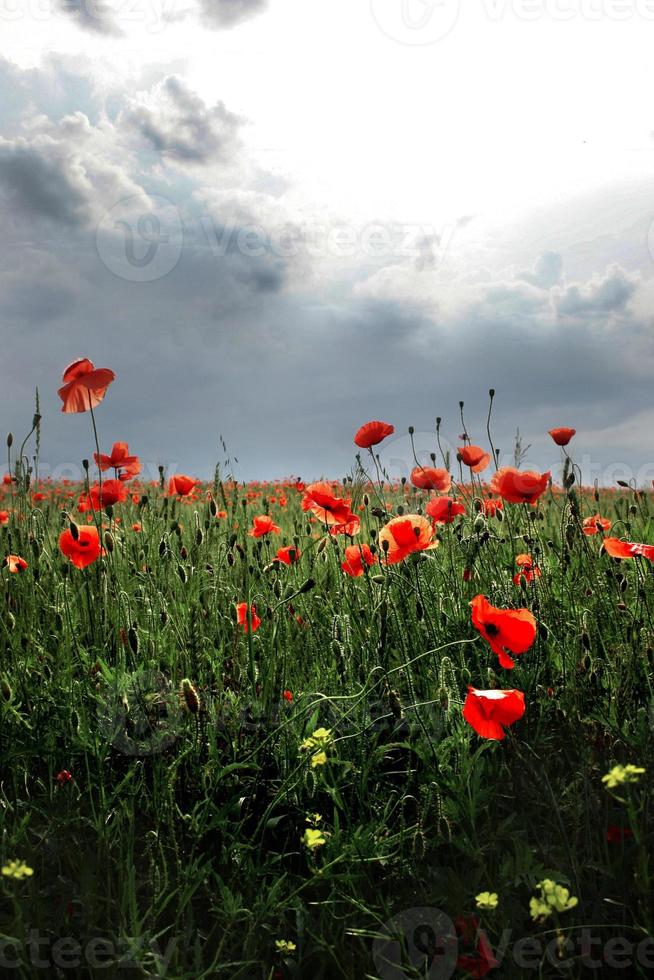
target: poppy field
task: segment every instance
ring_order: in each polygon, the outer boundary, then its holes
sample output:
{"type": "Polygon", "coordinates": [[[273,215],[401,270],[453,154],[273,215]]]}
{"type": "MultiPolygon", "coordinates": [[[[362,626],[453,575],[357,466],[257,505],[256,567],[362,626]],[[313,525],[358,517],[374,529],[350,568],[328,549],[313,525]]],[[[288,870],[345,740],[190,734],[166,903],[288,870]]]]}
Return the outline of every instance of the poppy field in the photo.
{"type": "Polygon", "coordinates": [[[252,484],[237,483],[225,457],[209,481],[161,469],[159,480],[145,480],[137,446],[102,425],[102,401],[112,397],[113,372],[81,358],[65,370],[59,389],[62,411],[88,417],[80,483],[39,478],[41,420],[38,407],[26,439],[9,436],[0,500],[2,567],[0,690],[2,781],[0,975],[25,977],[322,978],[649,976],[654,966],[653,837],[649,773],[654,765],[654,500],[650,486],[583,487],[574,455],[584,433],[559,426],[542,435],[559,476],[498,464],[490,415],[468,430],[461,405],[457,454],[441,451],[437,420],[431,466],[416,460],[407,479],[391,481],[378,452],[401,425],[354,420],[351,473],[336,481],[316,475],[252,484]]]}

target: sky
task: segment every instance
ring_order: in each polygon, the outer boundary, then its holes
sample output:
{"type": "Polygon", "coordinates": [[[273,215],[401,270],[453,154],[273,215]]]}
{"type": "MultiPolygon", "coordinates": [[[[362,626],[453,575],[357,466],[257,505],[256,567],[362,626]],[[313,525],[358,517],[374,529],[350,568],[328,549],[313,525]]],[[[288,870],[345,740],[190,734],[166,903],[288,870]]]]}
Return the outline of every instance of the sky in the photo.
{"type": "Polygon", "coordinates": [[[378,418],[396,425],[396,434],[379,449],[390,477],[408,476],[414,460],[407,428],[413,425],[420,463],[436,450],[435,419],[442,417],[441,446],[454,452],[462,432],[460,401],[470,439],[485,446],[488,390],[494,388],[493,434],[503,462],[512,463],[518,428],[526,465],[559,473],[561,456],[546,431],[560,424],[578,429],[571,447],[586,481],[654,480],[654,319],[654,84],[654,0],[391,0],[0,0],[0,320],[3,423],[18,441],[29,431],[37,386],[42,410],[41,474],[74,477],[94,448],[89,416],[61,414],[57,392],[65,366],[82,355],[117,375],[96,415],[103,452],[120,439],[142,458],[146,478],[166,469],[206,477],[228,456],[238,479],[342,477],[354,464],[353,433],[362,422],[378,418]]]}

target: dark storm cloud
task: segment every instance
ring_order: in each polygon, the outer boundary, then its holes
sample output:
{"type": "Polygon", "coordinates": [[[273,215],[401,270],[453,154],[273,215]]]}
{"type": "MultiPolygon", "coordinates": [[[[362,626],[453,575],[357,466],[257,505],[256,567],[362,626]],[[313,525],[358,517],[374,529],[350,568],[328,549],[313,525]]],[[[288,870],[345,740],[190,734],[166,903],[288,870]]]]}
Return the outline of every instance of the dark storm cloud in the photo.
{"type": "Polygon", "coordinates": [[[224,161],[232,157],[238,144],[238,133],[243,121],[220,102],[210,108],[176,76],[170,76],[164,80],[159,88],[157,104],[154,108],[149,105],[136,105],[125,113],[125,121],[142,135],[158,153],[170,160],[191,163],[205,163],[211,160],[224,161]]]}
{"type": "Polygon", "coordinates": [[[58,0],[58,5],[61,11],[69,16],[81,28],[93,33],[112,36],[120,35],[120,31],[114,20],[110,8],[101,0],[58,0]]]}
{"type": "Polygon", "coordinates": [[[637,287],[638,280],[629,276],[625,271],[615,264],[606,273],[604,277],[592,281],[585,285],[574,284],[567,287],[556,300],[556,307],[559,314],[567,316],[591,316],[623,311],[634,294],[637,287]]]}
{"type": "Polygon", "coordinates": [[[76,226],[84,224],[89,218],[88,193],[80,179],[80,174],[71,165],[71,161],[61,154],[59,146],[48,137],[30,142],[22,138],[13,141],[0,139],[0,193],[4,192],[6,202],[25,214],[46,218],[65,225],[76,226]]]}
{"type": "Polygon", "coordinates": [[[225,29],[233,27],[247,20],[264,12],[268,5],[268,0],[200,0],[200,6],[202,14],[202,22],[208,27],[214,29],[225,29]]]}

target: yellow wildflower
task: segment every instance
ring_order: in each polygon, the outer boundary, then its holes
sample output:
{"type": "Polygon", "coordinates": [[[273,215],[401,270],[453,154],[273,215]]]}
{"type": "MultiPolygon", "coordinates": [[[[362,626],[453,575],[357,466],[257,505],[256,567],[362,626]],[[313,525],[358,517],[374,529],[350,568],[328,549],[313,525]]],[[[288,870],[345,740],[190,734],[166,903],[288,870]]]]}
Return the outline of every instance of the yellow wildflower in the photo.
{"type": "Polygon", "coordinates": [[[326,839],[322,831],[317,829],[307,828],[304,833],[302,840],[305,845],[309,850],[313,850],[325,844],[326,843],[326,839]]]}
{"type": "Polygon", "coordinates": [[[607,789],[611,789],[626,783],[633,783],[637,782],[640,776],[645,773],[646,769],[629,764],[625,766],[619,765],[614,766],[607,774],[602,777],[602,782],[606,785],[607,789]]]}
{"type": "Polygon", "coordinates": [[[301,744],[300,749],[304,751],[314,749],[323,749],[331,743],[332,739],[331,730],[322,727],[315,730],[313,734],[310,736],[301,744]]]}
{"type": "Polygon", "coordinates": [[[275,945],[277,952],[282,954],[286,954],[294,952],[297,948],[296,944],[291,941],[287,940],[276,940],[275,945]]]}
{"type": "Polygon", "coordinates": [[[497,893],[493,893],[486,891],[478,894],[475,899],[477,908],[484,910],[489,910],[497,908],[499,900],[497,893]]]}
{"type": "Polygon", "coordinates": [[[311,767],[314,768],[326,764],[327,760],[327,754],[323,751],[314,754],[311,758],[311,767]]]}
{"type": "Polygon", "coordinates": [[[554,912],[561,913],[574,908],[578,903],[578,898],[571,896],[569,890],[550,879],[545,879],[536,886],[540,889],[540,895],[530,900],[530,913],[533,920],[548,918],[554,912]]]}
{"type": "Polygon", "coordinates": [[[33,875],[33,869],[27,865],[24,861],[16,860],[12,860],[2,867],[2,875],[11,878],[19,880],[33,875]]]}

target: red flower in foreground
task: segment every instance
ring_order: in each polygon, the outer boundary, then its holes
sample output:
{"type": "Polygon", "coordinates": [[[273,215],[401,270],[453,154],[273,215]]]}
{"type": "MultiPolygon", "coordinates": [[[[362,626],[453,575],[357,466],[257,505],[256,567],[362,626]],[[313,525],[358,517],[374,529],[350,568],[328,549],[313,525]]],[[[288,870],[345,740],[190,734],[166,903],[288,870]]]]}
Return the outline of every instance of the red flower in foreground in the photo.
{"type": "Polygon", "coordinates": [[[499,495],[506,501],[512,503],[525,503],[534,505],[547,487],[551,475],[549,471],[542,474],[532,471],[521,471],[513,467],[504,467],[495,473],[490,484],[491,491],[499,495]]]}
{"type": "MultiPolygon", "coordinates": [[[[248,612],[247,602],[241,602],[236,604],[237,624],[243,627],[243,632],[249,633],[248,612]]],[[[253,604],[250,608],[250,613],[252,632],[256,632],[261,623],[261,620],[257,614],[255,606],[253,604]]]]}
{"type": "Polygon", "coordinates": [[[503,500],[496,498],[487,498],[483,500],[483,507],[485,516],[490,517],[494,517],[498,510],[503,510],[503,500]]]}
{"type": "Polygon", "coordinates": [[[504,728],[510,726],[525,714],[525,702],[524,693],[515,689],[507,690],[479,690],[469,686],[462,713],[465,720],[483,738],[494,740],[502,740],[505,736],[504,728]]]}
{"type": "Polygon", "coordinates": [[[556,444],[560,446],[566,446],[577,432],[574,428],[562,427],[554,428],[548,431],[548,433],[556,444]]]}
{"type": "Polygon", "coordinates": [[[507,654],[519,655],[525,653],[532,645],[536,636],[536,622],[531,612],[527,609],[502,609],[492,606],[484,595],[478,595],[471,601],[473,625],[487,641],[498,657],[501,666],[511,670],[515,665],[514,660],[507,654]]]}
{"type": "Polygon", "coordinates": [[[627,559],[642,556],[654,562],[654,545],[626,542],[614,537],[605,537],[602,543],[604,549],[612,558],[627,559]]]}
{"type": "Polygon", "coordinates": [[[480,980],[488,973],[499,965],[486,934],[480,927],[479,920],[474,916],[460,916],[454,921],[455,929],[460,942],[466,947],[470,947],[472,952],[462,953],[458,956],[456,964],[457,968],[476,980],[480,980]]]}
{"type": "Polygon", "coordinates": [[[449,492],[451,485],[451,477],[448,471],[442,468],[428,467],[417,466],[411,471],[410,480],[414,487],[424,490],[434,490],[443,493],[449,492]]]}
{"type": "Polygon", "coordinates": [[[5,525],[9,523],[9,511],[5,510],[0,510],[0,525],[5,525]]]}
{"type": "Polygon", "coordinates": [[[414,552],[433,549],[439,546],[438,540],[434,539],[432,526],[426,518],[418,515],[407,515],[394,518],[380,531],[379,536],[380,546],[385,554],[385,561],[389,564],[398,563],[414,552]]]}
{"type": "Polygon", "coordinates": [[[115,442],[112,447],[112,451],[110,455],[94,453],[94,459],[100,470],[104,472],[113,469],[117,472],[118,478],[122,480],[128,480],[140,473],[141,465],[139,458],[136,456],[129,456],[129,450],[128,443],[124,442],[115,442]]]}
{"type": "Polygon", "coordinates": [[[528,583],[541,576],[541,571],[535,563],[532,557],[528,554],[520,554],[516,556],[515,562],[519,569],[513,578],[514,585],[519,585],[522,577],[528,583]]]}
{"type": "Polygon", "coordinates": [[[194,479],[186,475],[180,474],[175,474],[169,478],[168,493],[169,496],[189,496],[193,491],[200,481],[194,479]]]}
{"type": "Polygon", "coordinates": [[[435,497],[428,501],[425,509],[427,514],[432,518],[435,524],[451,524],[457,516],[465,514],[465,507],[459,502],[449,497],[435,497]]]}
{"type": "Polygon", "coordinates": [[[64,385],[57,391],[63,403],[62,412],[69,413],[85,412],[101,403],[109,386],[115,378],[114,372],[105,368],[96,369],[90,360],[82,358],[69,365],[65,370],[63,376],[64,385]]]}
{"type": "Polygon", "coordinates": [[[10,573],[18,573],[23,571],[28,568],[28,564],[25,559],[17,555],[10,554],[6,556],[4,563],[10,573]]]}
{"type": "Polygon", "coordinates": [[[341,567],[344,573],[352,577],[358,577],[364,574],[364,566],[370,567],[378,561],[367,544],[349,546],[345,550],[345,560],[342,562],[341,567]]]}
{"type": "Polygon", "coordinates": [[[361,448],[366,449],[378,444],[395,431],[394,426],[381,421],[374,420],[366,423],[359,428],[355,434],[354,439],[355,444],[361,448]]]}
{"type": "Polygon", "coordinates": [[[301,553],[295,545],[288,545],[278,549],[276,556],[277,560],[282,563],[289,566],[293,564],[299,560],[301,553]]]}
{"type": "Polygon", "coordinates": [[[270,516],[266,515],[260,515],[253,518],[253,528],[248,532],[249,536],[256,538],[262,537],[269,534],[276,534],[280,532],[279,526],[275,524],[270,516]]]}
{"type": "Polygon", "coordinates": [[[491,460],[490,454],[484,451],[481,447],[470,445],[468,446],[460,447],[457,452],[458,458],[475,473],[481,472],[487,468],[491,460]]]}
{"type": "Polygon", "coordinates": [[[601,531],[604,532],[609,531],[612,525],[611,521],[597,514],[592,516],[585,518],[583,522],[583,533],[588,536],[595,535],[601,531]]]}
{"type": "MultiPolygon", "coordinates": [[[[107,506],[125,502],[128,496],[128,489],[122,481],[118,480],[103,481],[102,485],[96,484],[91,487],[86,502],[89,506],[80,509],[92,509],[97,510],[107,506]]],[[[83,504],[83,500],[79,502],[83,504]]]]}
{"type": "Polygon", "coordinates": [[[66,770],[62,770],[55,775],[55,781],[61,786],[65,785],[73,779],[72,774],[66,770]]]}
{"type": "Polygon", "coordinates": [[[61,533],[59,540],[59,547],[63,554],[78,568],[82,569],[96,561],[102,552],[98,530],[94,525],[79,525],[77,529],[77,537],[75,538],[70,530],[66,530],[61,533]]]}

